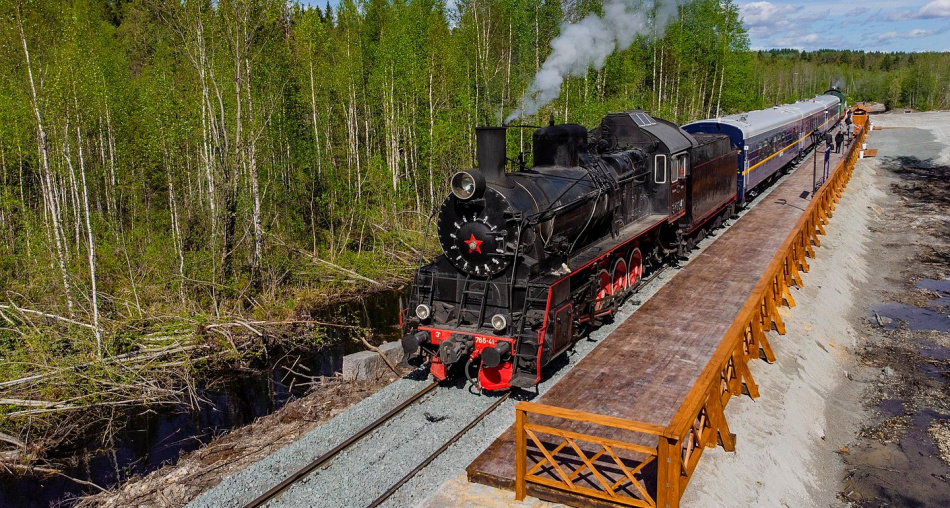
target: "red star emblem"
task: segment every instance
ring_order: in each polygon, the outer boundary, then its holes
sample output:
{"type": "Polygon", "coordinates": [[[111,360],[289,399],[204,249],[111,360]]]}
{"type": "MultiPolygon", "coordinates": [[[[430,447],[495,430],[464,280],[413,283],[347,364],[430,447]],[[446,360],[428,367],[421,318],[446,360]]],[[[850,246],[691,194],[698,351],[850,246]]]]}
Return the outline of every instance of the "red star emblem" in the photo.
{"type": "Polygon", "coordinates": [[[474,234],[472,234],[469,240],[465,240],[465,242],[469,248],[469,253],[476,252],[481,253],[480,244],[484,242],[475,238],[474,234]]]}

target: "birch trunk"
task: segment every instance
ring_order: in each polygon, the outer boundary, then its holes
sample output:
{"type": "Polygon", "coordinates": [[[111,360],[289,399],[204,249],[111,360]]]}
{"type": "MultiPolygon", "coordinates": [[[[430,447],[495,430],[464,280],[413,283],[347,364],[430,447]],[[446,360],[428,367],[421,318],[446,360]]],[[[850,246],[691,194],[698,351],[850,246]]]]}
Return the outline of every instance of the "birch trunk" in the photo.
{"type": "Polygon", "coordinates": [[[428,103],[429,109],[429,135],[428,158],[428,183],[429,189],[430,205],[435,202],[434,175],[434,159],[433,155],[435,151],[434,134],[434,113],[433,90],[433,74],[430,69],[429,78],[428,103]]]}
{"type": "Polygon", "coordinates": [[[71,148],[69,145],[69,128],[68,122],[64,130],[63,147],[63,157],[67,164],[68,171],[69,191],[69,196],[71,199],[73,224],[75,235],[75,240],[74,244],[78,252],[81,241],[81,219],[78,188],[71,156],[71,148]]]}
{"type": "MultiPolygon", "coordinates": [[[[248,170],[248,178],[250,179],[252,200],[252,223],[254,242],[251,267],[252,283],[259,288],[260,284],[263,249],[262,211],[258,172],[257,149],[257,142],[264,126],[258,126],[258,129],[249,136],[246,158],[248,170]]],[[[251,69],[250,60],[245,59],[245,83],[247,98],[248,121],[253,125],[257,126],[254,104],[251,92],[251,69]]]]}
{"type": "Polygon", "coordinates": [[[90,273],[91,289],[91,298],[93,314],[93,329],[96,340],[98,357],[101,359],[103,355],[102,335],[100,327],[97,294],[97,284],[95,258],[95,246],[91,224],[90,211],[84,164],[84,159],[82,145],[82,135],[79,127],[77,127],[78,155],[83,198],[83,207],[85,218],[88,245],[87,250],[90,273]]]}
{"type": "Polygon", "coordinates": [[[40,158],[42,171],[46,186],[44,197],[53,225],[53,229],[56,245],[57,255],[70,317],[74,316],[74,307],[68,275],[64,244],[61,232],[59,206],[54,192],[53,181],[51,174],[47,144],[47,136],[43,124],[39,101],[34,81],[28,46],[18,5],[16,14],[18,29],[22,45],[30,85],[32,109],[37,122],[37,145],[40,158]]]}
{"type": "Polygon", "coordinates": [[[185,298],[183,286],[185,278],[184,271],[184,266],[185,262],[183,252],[183,243],[179,223],[179,215],[175,189],[170,169],[171,163],[169,152],[163,138],[163,146],[165,153],[165,170],[168,189],[169,204],[172,226],[172,235],[179,261],[178,271],[181,281],[179,284],[179,296],[182,303],[185,304],[185,298]]]}
{"type": "Polygon", "coordinates": [[[115,138],[113,128],[111,122],[111,115],[109,107],[107,103],[106,108],[106,118],[107,134],[109,166],[110,184],[107,194],[107,201],[111,201],[111,207],[114,214],[114,218],[118,219],[118,205],[115,194],[117,191],[117,181],[115,169],[115,138]]]}
{"type": "MultiPolygon", "coordinates": [[[[19,140],[17,142],[18,172],[19,182],[19,193],[21,206],[25,208],[28,206],[25,198],[24,183],[23,160],[22,152],[19,140]]],[[[22,219],[24,222],[24,228],[27,245],[27,253],[32,260],[33,254],[31,240],[31,229],[30,225],[27,221],[27,215],[23,214],[22,219]]]]}
{"type": "Polygon", "coordinates": [[[724,78],[725,66],[723,63],[722,67],[719,85],[718,95],[716,105],[716,118],[718,118],[720,113],[720,107],[723,88],[724,78]]]}
{"type": "Polygon", "coordinates": [[[317,152],[317,173],[318,177],[322,177],[322,159],[321,144],[317,114],[317,109],[315,89],[315,82],[313,72],[313,67],[312,54],[309,65],[310,74],[309,72],[311,92],[311,97],[312,125],[315,145],[317,152]]]}
{"type": "Polygon", "coordinates": [[[8,199],[5,198],[8,193],[8,176],[4,145],[0,142],[0,168],[2,168],[2,180],[0,191],[0,201],[2,201],[2,207],[0,207],[0,224],[6,233],[8,229],[8,221],[10,217],[8,199]]]}

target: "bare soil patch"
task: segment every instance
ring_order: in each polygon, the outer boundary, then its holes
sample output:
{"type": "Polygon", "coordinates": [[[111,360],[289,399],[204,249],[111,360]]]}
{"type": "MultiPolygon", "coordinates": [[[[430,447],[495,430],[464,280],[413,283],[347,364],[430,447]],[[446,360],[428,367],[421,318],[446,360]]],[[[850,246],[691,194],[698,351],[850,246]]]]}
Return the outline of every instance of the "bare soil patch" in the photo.
{"type": "MultiPolygon", "coordinates": [[[[900,140],[906,148],[901,155],[879,160],[881,188],[890,196],[879,203],[879,221],[871,230],[872,255],[880,269],[872,304],[860,329],[867,339],[857,352],[861,361],[879,373],[868,385],[864,401],[871,414],[844,455],[846,468],[840,500],[862,507],[895,506],[950,506],[950,347],[950,219],[950,167],[946,163],[947,138],[938,139],[922,128],[871,135],[875,145],[900,140]]],[[[877,124],[902,123],[886,114],[873,119],[877,124]]]]}

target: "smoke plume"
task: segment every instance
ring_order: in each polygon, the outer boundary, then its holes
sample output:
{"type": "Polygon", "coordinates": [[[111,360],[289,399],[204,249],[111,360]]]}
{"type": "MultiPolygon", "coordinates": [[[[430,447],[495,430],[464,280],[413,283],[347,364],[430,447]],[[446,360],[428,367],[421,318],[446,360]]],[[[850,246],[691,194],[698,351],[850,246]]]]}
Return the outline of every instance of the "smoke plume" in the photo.
{"type": "MultiPolygon", "coordinates": [[[[541,108],[559,96],[563,82],[568,77],[582,76],[591,68],[599,70],[603,67],[608,56],[615,52],[627,49],[639,34],[643,34],[654,27],[648,23],[648,10],[641,0],[606,0],[603,17],[592,13],[575,23],[562,23],[559,36],[551,41],[552,50],[521,99],[519,107],[507,117],[506,123],[525,116],[533,115],[541,108]]],[[[661,35],[670,17],[675,13],[676,5],[685,0],[657,0],[655,4],[657,9],[654,21],[657,36],[661,35]]]]}

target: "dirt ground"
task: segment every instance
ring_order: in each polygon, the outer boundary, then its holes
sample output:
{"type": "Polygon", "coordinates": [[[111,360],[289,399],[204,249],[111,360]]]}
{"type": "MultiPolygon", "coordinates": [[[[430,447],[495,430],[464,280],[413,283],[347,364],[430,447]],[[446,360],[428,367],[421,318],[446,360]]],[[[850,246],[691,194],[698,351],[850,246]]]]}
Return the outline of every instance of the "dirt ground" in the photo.
{"type": "Polygon", "coordinates": [[[870,227],[871,255],[879,271],[873,282],[874,293],[859,329],[868,338],[856,352],[862,363],[874,369],[876,377],[866,389],[864,403],[870,412],[848,452],[842,455],[846,467],[840,498],[859,506],[950,506],[950,325],[950,144],[950,113],[880,114],[874,122],[886,129],[872,133],[872,145],[881,148],[881,157],[873,159],[880,187],[888,197],[877,201],[879,220],[870,227]]]}
{"type": "Polygon", "coordinates": [[[143,477],[130,480],[118,489],[81,499],[77,507],[181,507],[228,476],[269,455],[389,384],[395,378],[391,376],[372,381],[348,381],[338,378],[328,378],[306,396],[289,403],[275,413],[261,418],[249,425],[222,436],[196,451],[183,455],[175,464],[166,466],[143,477]]]}

